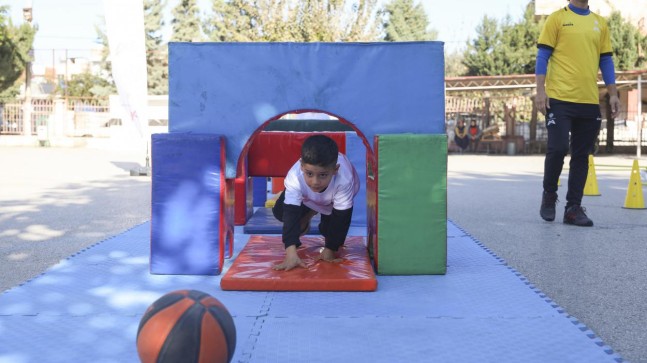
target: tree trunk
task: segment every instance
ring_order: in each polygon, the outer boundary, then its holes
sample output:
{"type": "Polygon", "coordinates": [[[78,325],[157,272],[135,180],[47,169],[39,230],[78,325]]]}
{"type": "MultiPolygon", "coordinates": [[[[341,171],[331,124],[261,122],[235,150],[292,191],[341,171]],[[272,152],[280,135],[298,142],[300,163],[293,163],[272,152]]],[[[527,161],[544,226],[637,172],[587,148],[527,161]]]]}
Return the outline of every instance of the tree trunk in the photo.
{"type": "Polygon", "coordinates": [[[536,141],[537,128],[538,116],[538,110],[535,104],[535,96],[533,96],[532,98],[531,96],[532,106],[531,117],[529,127],[529,141],[533,142],[536,141]]]}
{"type": "Polygon", "coordinates": [[[484,123],[483,128],[489,127],[491,118],[490,107],[490,98],[488,97],[487,96],[484,100],[484,108],[485,112],[484,119],[484,123]]]}

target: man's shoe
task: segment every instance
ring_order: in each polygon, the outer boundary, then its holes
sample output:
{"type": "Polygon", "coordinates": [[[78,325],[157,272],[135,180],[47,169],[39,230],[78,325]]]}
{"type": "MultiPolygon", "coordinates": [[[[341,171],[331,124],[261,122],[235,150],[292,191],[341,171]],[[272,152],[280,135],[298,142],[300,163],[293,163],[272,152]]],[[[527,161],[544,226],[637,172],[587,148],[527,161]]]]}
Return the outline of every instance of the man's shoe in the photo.
{"type": "Polygon", "coordinates": [[[563,223],[578,226],[584,226],[588,227],[593,226],[593,221],[587,217],[585,213],[585,209],[579,205],[573,205],[565,210],[564,218],[563,219],[563,223]]]}
{"type": "Polygon", "coordinates": [[[556,214],[556,209],[555,207],[558,200],[558,196],[556,192],[548,192],[544,191],[542,197],[542,201],[540,209],[540,214],[543,219],[547,221],[554,221],[556,214]]]}

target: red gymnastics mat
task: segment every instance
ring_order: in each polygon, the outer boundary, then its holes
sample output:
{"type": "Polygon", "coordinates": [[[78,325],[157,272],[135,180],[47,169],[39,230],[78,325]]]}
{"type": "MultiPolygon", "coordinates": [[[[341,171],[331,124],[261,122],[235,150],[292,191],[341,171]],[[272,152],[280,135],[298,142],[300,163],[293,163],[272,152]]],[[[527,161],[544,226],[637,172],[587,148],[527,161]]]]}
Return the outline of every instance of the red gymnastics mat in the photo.
{"type": "Polygon", "coordinates": [[[222,278],[220,285],[223,290],[284,291],[375,291],[377,287],[377,280],[370,261],[363,237],[354,236],[347,238],[343,247],[339,250],[338,255],[343,261],[335,263],[316,260],[325,243],[322,236],[301,237],[302,246],[298,250],[299,257],[307,264],[308,268],[297,267],[289,271],[273,271],[273,266],[281,262],[285,255],[283,244],[280,236],[253,235],[235,260],[230,268],[222,278]]]}

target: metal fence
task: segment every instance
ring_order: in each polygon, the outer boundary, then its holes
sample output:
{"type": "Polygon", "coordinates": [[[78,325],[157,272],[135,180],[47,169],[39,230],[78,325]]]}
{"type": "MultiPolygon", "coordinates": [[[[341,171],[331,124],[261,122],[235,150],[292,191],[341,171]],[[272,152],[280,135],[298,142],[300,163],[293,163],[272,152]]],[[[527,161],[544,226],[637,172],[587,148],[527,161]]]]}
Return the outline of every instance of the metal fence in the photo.
{"type": "MultiPolygon", "coordinates": [[[[36,135],[44,130],[51,134],[55,133],[63,137],[100,136],[111,125],[108,99],[80,98],[54,99],[50,98],[34,98],[31,102],[31,134],[36,135]]],[[[25,102],[20,100],[0,100],[0,134],[7,135],[24,135],[24,124],[23,120],[26,109],[25,102]]]]}
{"type": "MultiPolygon", "coordinates": [[[[481,131],[492,125],[497,125],[498,134],[502,136],[514,136],[522,138],[526,144],[537,143],[546,143],[547,133],[543,115],[537,115],[533,108],[533,99],[528,96],[488,96],[490,97],[462,95],[446,97],[446,130],[449,137],[453,141],[453,131],[458,119],[464,119],[468,125],[473,119],[481,131]],[[506,129],[513,126],[512,134],[506,129]]],[[[614,122],[613,146],[637,146],[639,134],[636,111],[621,110],[614,122]]],[[[599,138],[599,145],[603,146],[607,145],[608,138],[604,105],[601,105],[603,118],[599,138]]],[[[641,136],[641,146],[647,146],[647,122],[642,122],[643,129],[641,136]]],[[[642,119],[647,120],[647,113],[643,113],[642,119]]]]}
{"type": "MultiPolygon", "coordinates": [[[[514,136],[523,139],[526,145],[545,142],[547,134],[543,117],[534,113],[532,97],[526,96],[462,96],[447,96],[445,108],[447,134],[453,141],[453,131],[457,120],[461,118],[468,122],[474,120],[481,131],[494,124],[500,136],[514,136]],[[508,132],[508,128],[513,128],[512,133],[508,132]]],[[[62,137],[107,136],[111,127],[121,125],[120,120],[111,118],[108,99],[84,98],[67,98],[63,99],[41,98],[33,98],[31,104],[31,135],[37,135],[43,132],[62,137]]],[[[23,115],[25,111],[24,100],[0,100],[0,135],[24,135],[23,115]]],[[[613,145],[626,146],[637,145],[638,138],[637,113],[622,111],[615,120],[614,137],[613,145]]],[[[599,137],[600,145],[607,145],[607,136],[606,120],[603,113],[603,122],[599,137]]],[[[643,129],[641,145],[647,146],[647,131],[643,129]]],[[[643,119],[647,119],[647,114],[643,114],[643,119]]],[[[647,122],[643,122],[643,127],[647,126],[647,122]]]]}

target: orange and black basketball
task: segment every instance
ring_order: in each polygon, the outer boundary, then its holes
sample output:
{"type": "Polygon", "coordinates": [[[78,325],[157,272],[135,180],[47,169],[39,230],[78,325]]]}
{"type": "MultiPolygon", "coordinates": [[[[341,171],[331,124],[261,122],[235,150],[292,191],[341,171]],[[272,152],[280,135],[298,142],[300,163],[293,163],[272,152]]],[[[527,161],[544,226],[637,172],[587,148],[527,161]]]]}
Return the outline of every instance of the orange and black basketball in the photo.
{"type": "Polygon", "coordinates": [[[230,362],[233,356],[236,344],[236,331],[233,319],[224,305],[215,298],[203,292],[194,290],[181,290],[168,293],[157,300],[148,308],[140,322],[137,335],[137,348],[140,359],[144,363],[174,363],[178,362],[197,363],[209,362],[214,363],[221,363],[230,362]]]}

